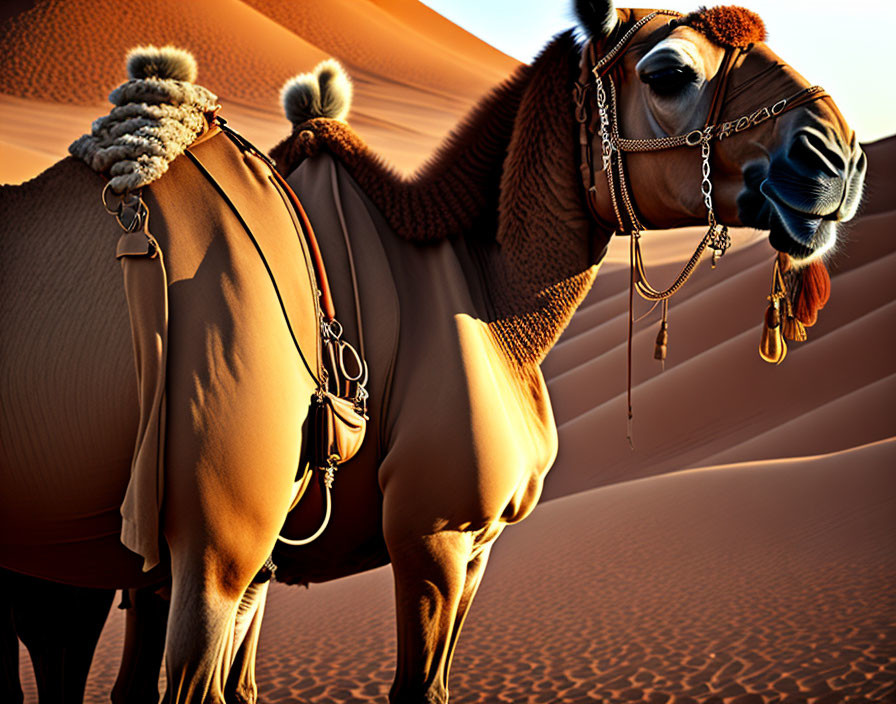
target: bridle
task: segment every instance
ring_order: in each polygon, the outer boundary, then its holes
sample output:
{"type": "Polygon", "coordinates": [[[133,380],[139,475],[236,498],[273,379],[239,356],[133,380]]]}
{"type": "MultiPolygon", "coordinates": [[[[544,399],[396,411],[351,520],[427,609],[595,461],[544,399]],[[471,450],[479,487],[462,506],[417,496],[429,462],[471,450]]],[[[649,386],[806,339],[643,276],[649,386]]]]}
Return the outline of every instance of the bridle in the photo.
{"type": "Polygon", "coordinates": [[[630,237],[630,274],[628,340],[628,440],[632,443],[632,334],[634,322],[633,301],[635,291],[646,300],[662,304],[662,320],[656,343],[655,359],[665,360],[668,337],[668,301],[690,277],[707,247],[713,250],[712,264],[713,268],[731,244],[727,226],[718,222],[713,208],[711,170],[711,144],[733,136],[807,103],[829,96],[820,86],[811,86],[787,97],[731,120],[721,120],[730,74],[738,59],[750,47],[726,47],[704,127],[684,134],[656,138],[638,139],[625,138],[620,134],[616,85],[621,71],[620,59],[631,41],[643,27],[658,17],[668,16],[672,25],[683,15],[675,11],[659,10],[646,15],[632,25],[612,47],[598,59],[594,42],[589,41],[582,54],[580,77],[574,86],[575,116],[580,126],[581,172],[589,210],[596,221],[607,229],[630,237]],[[626,177],[624,154],[697,147],[701,150],[701,193],[707,212],[708,230],[677,278],[667,289],[659,290],[647,281],[639,239],[644,228],[626,177]],[[606,175],[609,194],[618,226],[609,224],[599,215],[592,139],[600,137],[602,170],[606,175]],[[593,89],[595,113],[588,98],[593,89]]]}

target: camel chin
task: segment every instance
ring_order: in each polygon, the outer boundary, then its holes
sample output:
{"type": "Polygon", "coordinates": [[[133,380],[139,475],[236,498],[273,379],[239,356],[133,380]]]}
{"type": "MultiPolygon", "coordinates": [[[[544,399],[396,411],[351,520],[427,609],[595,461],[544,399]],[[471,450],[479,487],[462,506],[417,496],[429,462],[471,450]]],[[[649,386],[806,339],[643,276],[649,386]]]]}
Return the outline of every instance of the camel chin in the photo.
{"type": "Polygon", "coordinates": [[[773,248],[789,255],[797,266],[828,257],[836,251],[841,225],[854,217],[861,201],[866,160],[860,148],[855,148],[850,156],[845,158],[838,154],[828,156],[830,162],[851,163],[852,168],[843,176],[832,168],[807,174],[805,164],[781,166],[774,158],[770,162],[758,161],[746,165],[743,171],[744,186],[737,199],[739,220],[745,225],[769,232],[769,241],[773,248]],[[794,174],[800,170],[799,178],[794,174]]]}

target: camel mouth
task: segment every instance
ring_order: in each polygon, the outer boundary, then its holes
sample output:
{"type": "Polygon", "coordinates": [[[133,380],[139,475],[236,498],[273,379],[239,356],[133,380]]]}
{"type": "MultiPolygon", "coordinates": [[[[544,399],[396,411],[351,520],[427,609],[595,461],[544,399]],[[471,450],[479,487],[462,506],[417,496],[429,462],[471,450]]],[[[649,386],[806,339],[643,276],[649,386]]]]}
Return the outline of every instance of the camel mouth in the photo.
{"type": "Polygon", "coordinates": [[[848,142],[815,123],[798,127],[786,144],[765,158],[746,164],[743,169],[744,187],[737,200],[740,219],[743,224],[769,231],[772,246],[798,260],[814,259],[829,251],[836,243],[839,224],[854,218],[861,203],[867,160],[854,135],[848,142]]]}
{"type": "Polygon", "coordinates": [[[769,242],[777,250],[785,253],[797,260],[805,260],[823,255],[835,245],[837,234],[837,204],[831,205],[830,197],[807,198],[806,194],[814,191],[818,195],[817,182],[811,181],[800,186],[789,180],[782,184],[770,177],[768,163],[753,163],[744,168],[744,187],[737,200],[739,218],[744,225],[769,232],[769,242]]]}
{"type": "Polygon", "coordinates": [[[797,260],[817,257],[829,250],[836,240],[837,227],[835,220],[796,208],[782,201],[772,185],[767,179],[760,187],[760,191],[765,197],[769,208],[768,219],[769,241],[775,249],[785,252],[797,260]]]}

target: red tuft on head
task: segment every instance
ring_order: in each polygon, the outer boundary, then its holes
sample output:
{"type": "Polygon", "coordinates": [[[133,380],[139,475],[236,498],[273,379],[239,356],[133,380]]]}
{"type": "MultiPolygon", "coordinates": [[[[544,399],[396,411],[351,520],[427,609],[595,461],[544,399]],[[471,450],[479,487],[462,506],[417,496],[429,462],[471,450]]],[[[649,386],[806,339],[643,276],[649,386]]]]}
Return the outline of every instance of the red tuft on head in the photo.
{"type": "Polygon", "coordinates": [[[764,23],[756,13],[738,6],[718,6],[708,9],[704,7],[678,20],[676,24],[689,26],[704,34],[713,42],[723,47],[744,48],[755,42],[765,41],[767,35],[764,23]]]}

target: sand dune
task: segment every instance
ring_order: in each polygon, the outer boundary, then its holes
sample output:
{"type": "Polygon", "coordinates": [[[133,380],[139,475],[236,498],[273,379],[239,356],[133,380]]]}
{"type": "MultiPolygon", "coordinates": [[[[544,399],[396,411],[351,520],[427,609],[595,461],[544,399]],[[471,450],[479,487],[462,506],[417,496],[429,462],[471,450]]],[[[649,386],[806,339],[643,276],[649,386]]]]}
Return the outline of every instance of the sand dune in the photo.
{"type": "MultiPolygon", "coordinates": [[[[31,9],[8,19],[0,36],[0,95],[39,101],[33,112],[66,116],[54,131],[65,145],[89,129],[90,120],[109,111],[106,95],[125,79],[124,58],[126,51],[139,43],[173,44],[190,49],[197,58],[200,82],[219,96],[229,118],[238,113],[233,123],[266,150],[290,132],[279,105],[279,89],[290,76],[309,70],[323,59],[333,55],[348,64],[356,85],[351,121],[375,149],[382,151],[399,169],[410,170],[419,164],[478,97],[509,74],[518,63],[425,8],[415,8],[412,3],[322,2],[287,3],[278,0],[178,2],[174,0],[155,0],[151,13],[144,13],[138,5],[101,0],[84,3],[63,3],[41,0],[31,9]],[[45,103],[90,106],[89,118],[72,126],[74,116],[84,114],[67,107],[48,111],[45,103]],[[247,109],[253,113],[251,120],[240,120],[247,109]],[[96,17],[103,17],[101,32],[96,17]]],[[[0,103],[0,141],[22,144],[15,111],[0,103]]],[[[18,175],[0,170],[0,182],[20,182],[18,175]]],[[[57,149],[57,159],[66,155],[65,149],[57,149]]]]}
{"type": "Polygon", "coordinates": [[[5,165],[3,171],[5,177],[12,183],[17,183],[26,181],[55,163],[57,159],[27,148],[0,141],[0,162],[5,165]]]}
{"type": "Polygon", "coordinates": [[[892,166],[894,146],[892,136],[867,145],[862,145],[868,159],[868,170],[863,201],[860,212],[865,215],[891,211],[894,209],[894,194],[896,194],[896,174],[892,166]]]}
{"type": "MultiPolygon", "coordinates": [[[[896,572],[896,499],[894,495],[895,439],[832,455],[706,468],[604,487],[544,504],[525,522],[508,530],[497,546],[459,645],[451,680],[453,703],[707,702],[750,704],[762,702],[887,702],[896,697],[896,600],[891,589],[896,572]]],[[[390,572],[383,569],[305,590],[275,584],[268,602],[258,670],[262,701],[286,703],[383,702],[391,681],[395,651],[390,572]]],[[[123,625],[117,613],[100,641],[99,662],[114,660],[123,625]]],[[[90,701],[102,701],[113,679],[107,668],[94,668],[89,686],[90,701]]]]}
{"type": "Polygon", "coordinates": [[[437,94],[476,96],[498,82],[519,63],[468,34],[466,43],[458,35],[466,33],[435,13],[430,13],[442,22],[408,21],[395,15],[389,8],[372,2],[353,0],[307,0],[299,4],[282,0],[245,0],[247,4],[327,53],[337,56],[352,68],[369,72],[375,67],[375,74],[437,94]],[[414,52],[407,50],[413,44],[414,52]]]}

